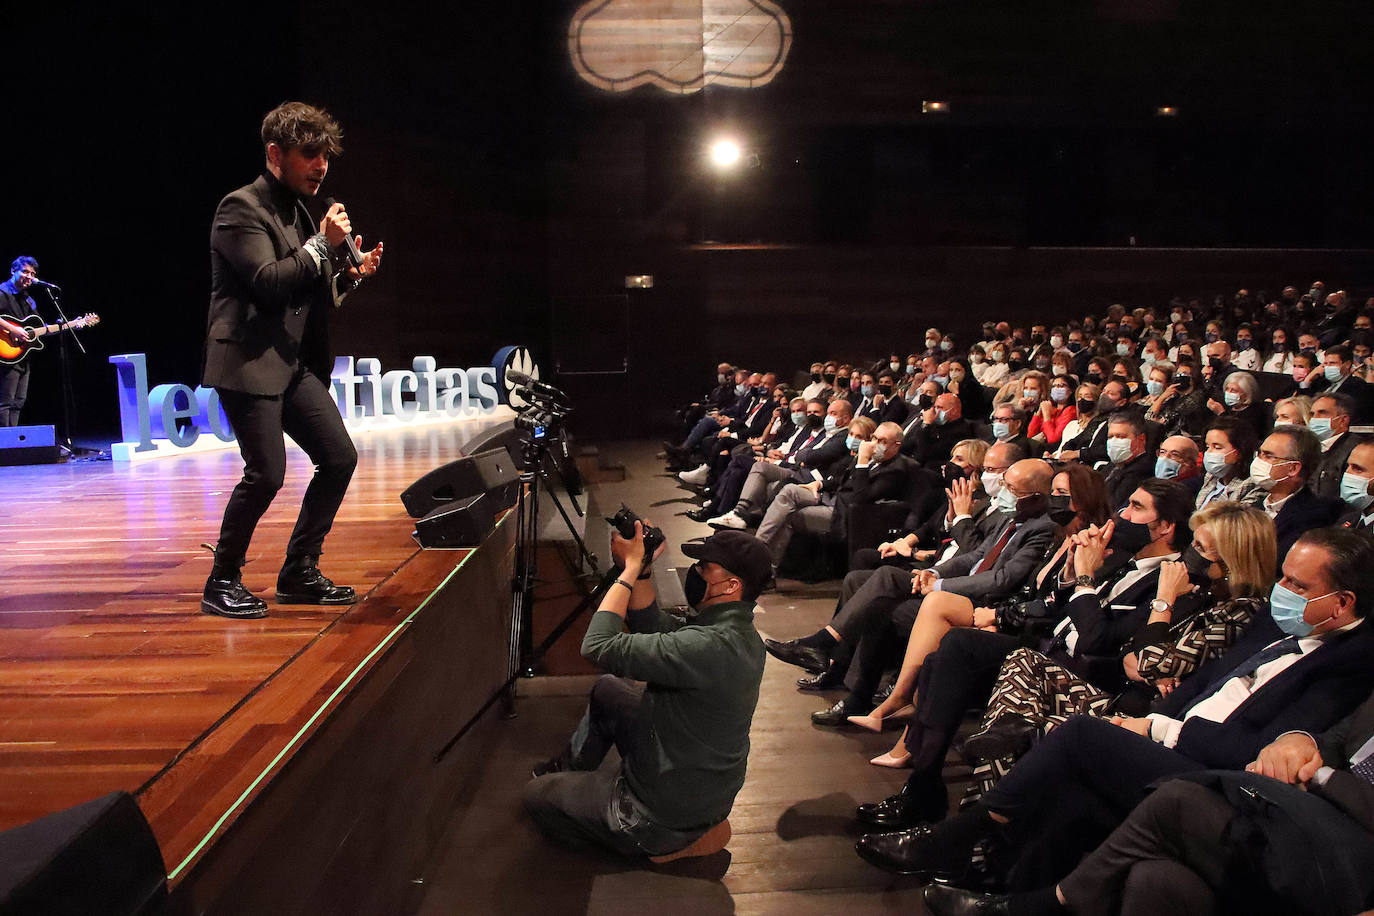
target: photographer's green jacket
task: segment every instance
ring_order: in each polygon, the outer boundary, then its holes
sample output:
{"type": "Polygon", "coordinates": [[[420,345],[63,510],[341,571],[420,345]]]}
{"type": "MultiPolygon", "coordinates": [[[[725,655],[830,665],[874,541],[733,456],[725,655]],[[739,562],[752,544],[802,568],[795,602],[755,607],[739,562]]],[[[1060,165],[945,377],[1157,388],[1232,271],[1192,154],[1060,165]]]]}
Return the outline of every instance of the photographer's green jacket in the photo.
{"type": "Polygon", "coordinates": [[[593,615],[582,645],[582,656],[612,674],[648,683],[633,734],[633,746],[623,756],[623,773],[632,792],[660,825],[682,830],[711,826],[726,818],[744,781],[750,744],[749,731],[757,701],[764,663],[763,643],[753,625],[753,602],[732,602],[709,607],[688,622],[661,611],[656,604],[626,614],[627,633],[619,616],[602,610],[593,615]]]}

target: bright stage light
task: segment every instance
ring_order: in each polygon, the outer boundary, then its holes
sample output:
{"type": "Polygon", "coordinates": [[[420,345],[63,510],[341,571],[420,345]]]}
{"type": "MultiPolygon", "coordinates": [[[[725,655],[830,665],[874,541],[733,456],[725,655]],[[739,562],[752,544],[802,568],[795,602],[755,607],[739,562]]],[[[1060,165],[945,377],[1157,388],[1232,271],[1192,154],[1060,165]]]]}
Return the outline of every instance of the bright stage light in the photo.
{"type": "Polygon", "coordinates": [[[722,169],[732,167],[738,163],[741,157],[741,148],[735,141],[723,139],[714,143],[711,148],[710,154],[713,164],[722,169]]]}

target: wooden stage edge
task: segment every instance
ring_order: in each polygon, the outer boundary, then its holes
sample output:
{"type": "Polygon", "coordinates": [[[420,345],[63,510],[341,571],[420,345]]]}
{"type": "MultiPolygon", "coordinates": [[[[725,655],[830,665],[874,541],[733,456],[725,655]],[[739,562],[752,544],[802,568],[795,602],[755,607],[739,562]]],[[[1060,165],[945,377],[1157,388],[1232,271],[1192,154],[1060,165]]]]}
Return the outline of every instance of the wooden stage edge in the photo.
{"type": "Polygon", "coordinates": [[[272,583],[311,470],[307,458],[291,449],[286,484],[256,534],[243,581],[269,600],[270,616],[258,621],[232,621],[199,613],[199,592],[210,563],[199,542],[213,540],[224,501],[242,469],[235,452],[180,456],[132,467],[85,463],[3,470],[21,503],[0,526],[0,812],[0,830],[120,788],[134,793],[161,846],[177,913],[402,912],[472,764],[464,741],[440,758],[447,742],[488,704],[507,677],[515,519],[509,512],[480,547],[461,550],[419,550],[398,494],[424,472],[462,455],[492,424],[459,423],[451,427],[374,431],[357,436],[359,468],[326,547],[325,572],[359,589],[360,603],[346,608],[282,606],[271,600],[272,583]]]}

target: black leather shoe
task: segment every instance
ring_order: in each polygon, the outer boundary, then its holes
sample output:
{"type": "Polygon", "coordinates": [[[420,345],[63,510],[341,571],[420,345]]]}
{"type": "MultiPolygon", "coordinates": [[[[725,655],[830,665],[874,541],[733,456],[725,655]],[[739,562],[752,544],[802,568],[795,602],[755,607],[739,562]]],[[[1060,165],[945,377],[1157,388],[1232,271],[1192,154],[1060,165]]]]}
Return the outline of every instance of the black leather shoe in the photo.
{"type": "Polygon", "coordinates": [[[267,604],[244,587],[238,577],[228,578],[220,578],[212,575],[207,581],[203,593],[201,608],[202,612],[234,619],[253,619],[265,617],[268,613],[267,604]]]}
{"type": "Polygon", "coordinates": [[[1008,756],[1018,756],[1029,749],[1040,727],[1036,723],[1018,714],[1009,714],[998,717],[981,730],[968,736],[963,742],[959,750],[966,760],[983,761],[1008,756]]]}
{"type": "Polygon", "coordinates": [[[782,662],[800,667],[814,674],[824,673],[830,666],[830,656],[823,651],[813,647],[801,645],[797,640],[781,641],[765,638],[764,643],[767,652],[782,662]]]}
{"type": "Polygon", "coordinates": [[[891,695],[894,687],[894,683],[890,683],[884,687],[881,688],[873,694],[872,700],[875,706],[880,705],[891,695]]]}
{"type": "Polygon", "coordinates": [[[532,778],[537,778],[554,773],[564,772],[570,770],[570,758],[566,750],[557,756],[535,764],[531,771],[532,778]]]}
{"type": "Polygon", "coordinates": [[[905,875],[956,881],[967,871],[967,862],[954,865],[939,857],[940,851],[932,841],[933,827],[927,823],[896,832],[867,834],[856,842],[856,851],[867,862],[883,869],[905,875]]]}
{"type": "Polygon", "coordinates": [[[705,507],[695,509],[685,512],[686,517],[695,522],[703,523],[719,514],[705,507]]]}
{"type": "Polygon", "coordinates": [[[810,715],[813,724],[826,727],[842,727],[852,725],[848,721],[848,716],[863,715],[872,710],[857,709],[847,704],[846,700],[842,699],[827,709],[814,712],[810,715]]]}
{"type": "Polygon", "coordinates": [[[930,884],[924,890],[923,895],[928,911],[935,916],[1009,916],[1009,897],[1005,895],[984,894],[957,888],[942,884],[930,884]]]}
{"type": "Polygon", "coordinates": [[[929,791],[916,791],[908,781],[896,794],[876,803],[865,803],[856,807],[856,818],[865,825],[889,828],[907,828],[944,819],[948,808],[948,797],[943,781],[931,787],[929,791]]]}
{"type": "Polygon", "coordinates": [[[297,563],[290,563],[280,571],[276,587],[276,597],[280,602],[290,604],[341,605],[356,603],[357,597],[352,587],[338,586],[320,572],[313,557],[297,563]]]}
{"type": "Polygon", "coordinates": [[[810,691],[822,691],[843,688],[845,679],[831,668],[819,674],[809,676],[798,679],[796,683],[799,689],[810,691]]]}

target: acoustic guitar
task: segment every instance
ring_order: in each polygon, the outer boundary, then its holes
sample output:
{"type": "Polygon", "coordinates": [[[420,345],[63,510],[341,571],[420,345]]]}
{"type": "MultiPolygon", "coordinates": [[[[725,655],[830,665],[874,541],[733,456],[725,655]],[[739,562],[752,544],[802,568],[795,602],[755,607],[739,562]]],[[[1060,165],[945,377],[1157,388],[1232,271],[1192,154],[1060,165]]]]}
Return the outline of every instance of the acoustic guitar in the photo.
{"type": "Polygon", "coordinates": [[[46,324],[36,315],[20,320],[8,315],[0,315],[0,364],[18,364],[32,351],[43,348],[42,337],[57,332],[94,326],[101,320],[96,313],[89,313],[78,318],[65,322],[46,324]]]}

